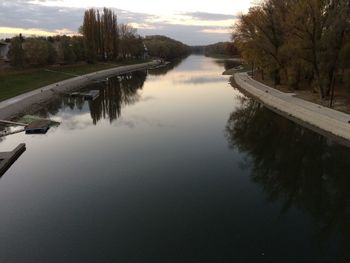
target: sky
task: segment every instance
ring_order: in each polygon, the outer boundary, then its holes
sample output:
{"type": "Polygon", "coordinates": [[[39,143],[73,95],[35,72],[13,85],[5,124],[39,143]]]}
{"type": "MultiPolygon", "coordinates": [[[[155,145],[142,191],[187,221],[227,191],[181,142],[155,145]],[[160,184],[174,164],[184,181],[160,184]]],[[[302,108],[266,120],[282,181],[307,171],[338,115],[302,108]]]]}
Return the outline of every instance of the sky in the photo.
{"type": "Polygon", "coordinates": [[[42,35],[46,36],[58,34],[63,34],[72,35],[77,34],[78,28],[81,26],[85,9],[93,7],[96,8],[108,7],[113,9],[117,15],[118,19],[118,23],[127,23],[138,29],[139,34],[143,36],[150,35],[165,35],[190,45],[205,45],[215,43],[221,41],[228,41],[230,38],[230,28],[235,22],[239,14],[243,12],[247,12],[248,8],[252,5],[251,0],[217,0],[213,1],[203,0],[199,1],[189,0],[179,0],[173,1],[157,0],[48,0],[0,0],[0,38],[11,37],[20,33],[27,36],[34,35],[42,35]]]}

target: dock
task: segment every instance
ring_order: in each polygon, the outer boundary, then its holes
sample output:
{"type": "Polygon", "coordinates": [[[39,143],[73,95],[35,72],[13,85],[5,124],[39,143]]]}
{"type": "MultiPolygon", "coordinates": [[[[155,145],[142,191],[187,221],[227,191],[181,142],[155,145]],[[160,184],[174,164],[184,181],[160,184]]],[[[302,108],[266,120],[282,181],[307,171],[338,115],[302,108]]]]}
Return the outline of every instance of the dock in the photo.
{"type": "Polygon", "coordinates": [[[73,97],[81,97],[85,100],[94,100],[99,97],[100,93],[100,91],[98,90],[89,90],[91,91],[83,92],[76,92],[70,93],[70,96],[73,97]]]}
{"type": "Polygon", "coordinates": [[[49,130],[50,126],[50,121],[48,120],[36,120],[32,122],[25,127],[25,133],[28,134],[44,134],[49,130]]]}
{"type": "Polygon", "coordinates": [[[26,149],[26,145],[24,143],[20,143],[13,151],[7,152],[0,152],[0,178],[11,166],[22,154],[26,149]]]}
{"type": "Polygon", "coordinates": [[[0,130],[0,137],[2,137],[23,132],[27,134],[46,134],[49,129],[54,126],[58,126],[60,123],[52,120],[46,119],[42,119],[35,116],[27,115],[25,115],[18,121],[17,122],[5,120],[0,120],[0,125],[19,126],[23,126],[22,128],[15,130],[9,130],[2,132],[0,130]]]}
{"type": "Polygon", "coordinates": [[[83,98],[86,100],[94,100],[98,97],[100,92],[98,91],[100,90],[92,90],[87,93],[83,93],[83,98]]]}

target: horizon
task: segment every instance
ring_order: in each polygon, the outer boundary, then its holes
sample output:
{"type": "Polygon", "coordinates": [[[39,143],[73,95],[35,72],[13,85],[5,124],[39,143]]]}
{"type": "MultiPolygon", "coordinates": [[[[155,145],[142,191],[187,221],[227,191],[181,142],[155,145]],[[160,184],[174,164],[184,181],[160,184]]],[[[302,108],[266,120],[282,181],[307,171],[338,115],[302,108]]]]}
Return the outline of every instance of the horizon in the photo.
{"type": "Polygon", "coordinates": [[[92,8],[100,9],[104,7],[110,8],[114,10],[118,18],[118,23],[128,24],[137,29],[138,34],[144,37],[151,35],[164,35],[184,43],[190,46],[210,45],[219,42],[230,41],[230,28],[236,21],[238,15],[247,11],[252,4],[250,0],[239,1],[235,1],[229,6],[222,0],[215,1],[215,4],[202,3],[198,7],[198,3],[181,0],[175,3],[170,6],[158,0],[151,0],[146,3],[136,0],[122,1],[116,4],[109,0],[104,0],[98,1],[92,0],[88,0],[83,3],[76,0],[17,0],[13,1],[5,0],[0,3],[1,8],[0,25],[0,39],[9,38],[19,34],[26,36],[77,35],[79,27],[82,23],[85,9],[92,8]]]}

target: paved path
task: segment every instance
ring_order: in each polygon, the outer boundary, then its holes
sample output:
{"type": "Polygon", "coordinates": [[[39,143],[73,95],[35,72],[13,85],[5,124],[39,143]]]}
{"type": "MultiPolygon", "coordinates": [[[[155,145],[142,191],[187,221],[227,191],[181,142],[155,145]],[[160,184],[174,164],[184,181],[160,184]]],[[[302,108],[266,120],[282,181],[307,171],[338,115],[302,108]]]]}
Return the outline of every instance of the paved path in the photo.
{"type": "Polygon", "coordinates": [[[329,136],[346,145],[350,146],[350,115],[313,103],[304,100],[296,97],[294,93],[285,93],[272,88],[250,78],[247,73],[236,73],[234,76],[236,82],[241,88],[260,101],[269,108],[292,120],[297,122],[302,125],[312,129],[324,135],[329,136]]]}
{"type": "Polygon", "coordinates": [[[20,113],[28,110],[34,104],[42,103],[54,97],[55,95],[67,92],[81,87],[89,83],[94,80],[105,78],[110,76],[115,75],[127,73],[133,71],[141,70],[158,65],[161,62],[157,61],[153,61],[153,62],[137,64],[133,65],[116,67],[80,76],[75,77],[62,81],[25,93],[15,97],[0,102],[0,119],[9,119],[20,113]]]}

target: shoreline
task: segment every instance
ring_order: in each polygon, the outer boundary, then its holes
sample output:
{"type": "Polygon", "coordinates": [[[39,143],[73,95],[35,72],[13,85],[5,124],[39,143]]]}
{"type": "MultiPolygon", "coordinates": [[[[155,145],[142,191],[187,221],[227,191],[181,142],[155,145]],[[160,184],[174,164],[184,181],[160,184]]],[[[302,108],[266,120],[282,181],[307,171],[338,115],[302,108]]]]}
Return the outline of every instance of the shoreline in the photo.
{"type": "Polygon", "coordinates": [[[343,145],[350,147],[350,114],[343,113],[296,97],[294,93],[284,93],[257,81],[253,79],[245,72],[243,73],[235,73],[233,76],[236,83],[243,91],[266,106],[266,107],[280,115],[287,118],[296,123],[304,127],[312,130],[324,136],[329,137],[343,145]]]}
{"type": "Polygon", "coordinates": [[[118,75],[140,70],[144,70],[157,65],[161,62],[158,61],[154,61],[150,62],[124,66],[120,66],[112,68],[94,72],[87,74],[71,78],[45,86],[22,94],[0,102],[0,119],[7,120],[5,119],[10,119],[30,109],[33,104],[39,104],[48,101],[56,96],[63,94],[67,92],[76,90],[80,88],[85,85],[89,84],[90,82],[115,75],[118,75]]]}

